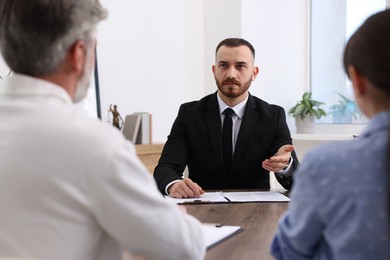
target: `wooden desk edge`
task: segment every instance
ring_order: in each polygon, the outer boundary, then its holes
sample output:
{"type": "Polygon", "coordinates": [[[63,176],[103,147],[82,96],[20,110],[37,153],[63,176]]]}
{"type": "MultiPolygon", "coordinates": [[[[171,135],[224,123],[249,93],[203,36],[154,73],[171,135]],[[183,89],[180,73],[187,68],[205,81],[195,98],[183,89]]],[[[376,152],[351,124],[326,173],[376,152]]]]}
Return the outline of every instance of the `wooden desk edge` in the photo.
{"type": "Polygon", "coordinates": [[[152,154],[161,154],[162,150],[163,150],[164,144],[136,144],[135,146],[137,154],[139,155],[152,154]]]}

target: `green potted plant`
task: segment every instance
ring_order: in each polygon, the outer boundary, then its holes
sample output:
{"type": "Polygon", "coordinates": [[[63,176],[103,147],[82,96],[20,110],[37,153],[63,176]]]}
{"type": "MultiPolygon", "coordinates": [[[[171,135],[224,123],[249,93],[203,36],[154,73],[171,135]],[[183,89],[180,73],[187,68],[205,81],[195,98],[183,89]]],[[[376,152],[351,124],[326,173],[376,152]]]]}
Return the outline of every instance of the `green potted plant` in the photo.
{"type": "Polygon", "coordinates": [[[352,123],[352,119],[357,119],[361,117],[362,115],[355,101],[346,97],[340,93],[336,92],[336,93],[339,97],[338,103],[335,104],[329,107],[329,112],[333,117],[333,123],[340,124],[348,124],[352,123]]]}
{"type": "Polygon", "coordinates": [[[326,116],[326,111],[319,107],[325,103],[318,101],[312,99],[312,92],[305,92],[302,97],[302,98],[295,106],[291,108],[288,112],[291,116],[295,118],[297,133],[310,133],[314,132],[314,122],[316,118],[319,119],[323,116],[326,116]]]}

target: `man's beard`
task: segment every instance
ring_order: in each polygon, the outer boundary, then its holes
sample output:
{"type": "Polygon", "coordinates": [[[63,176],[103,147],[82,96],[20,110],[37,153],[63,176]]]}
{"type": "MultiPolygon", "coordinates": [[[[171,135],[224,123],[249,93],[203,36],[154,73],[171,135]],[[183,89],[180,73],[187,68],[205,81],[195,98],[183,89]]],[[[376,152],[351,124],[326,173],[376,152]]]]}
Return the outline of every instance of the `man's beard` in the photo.
{"type": "Polygon", "coordinates": [[[240,96],[249,89],[249,88],[251,84],[252,80],[250,79],[246,82],[242,84],[236,80],[226,79],[221,82],[220,82],[216,79],[215,79],[218,89],[224,96],[231,98],[236,98],[240,96]],[[230,91],[228,86],[225,85],[228,84],[231,83],[237,85],[238,85],[238,92],[236,91],[230,91]]]}
{"type": "Polygon", "coordinates": [[[87,95],[90,83],[91,74],[94,66],[93,67],[94,62],[92,58],[92,57],[89,56],[93,54],[91,50],[86,50],[86,59],[81,77],[77,84],[75,93],[73,101],[75,103],[77,103],[83,100],[87,95]]]}

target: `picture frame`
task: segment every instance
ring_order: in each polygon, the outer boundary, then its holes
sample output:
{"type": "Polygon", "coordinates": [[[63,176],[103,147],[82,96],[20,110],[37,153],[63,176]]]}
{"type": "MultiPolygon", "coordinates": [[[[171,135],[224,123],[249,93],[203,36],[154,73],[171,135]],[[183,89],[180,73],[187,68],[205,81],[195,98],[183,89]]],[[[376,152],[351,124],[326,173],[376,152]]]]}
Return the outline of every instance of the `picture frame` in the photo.
{"type": "Polygon", "coordinates": [[[81,106],[89,117],[94,118],[102,119],[101,110],[100,95],[99,80],[98,67],[97,50],[95,47],[95,59],[93,73],[91,73],[91,76],[90,83],[87,95],[85,99],[79,103],[79,106],[81,106]]]}
{"type": "MultiPolygon", "coordinates": [[[[95,118],[102,119],[101,110],[100,96],[99,83],[98,66],[97,55],[97,50],[95,47],[95,59],[93,71],[91,74],[90,84],[86,98],[75,106],[80,106],[86,113],[90,117],[95,118]]],[[[0,54],[0,80],[4,79],[12,74],[12,70],[8,66],[0,54]]]]}

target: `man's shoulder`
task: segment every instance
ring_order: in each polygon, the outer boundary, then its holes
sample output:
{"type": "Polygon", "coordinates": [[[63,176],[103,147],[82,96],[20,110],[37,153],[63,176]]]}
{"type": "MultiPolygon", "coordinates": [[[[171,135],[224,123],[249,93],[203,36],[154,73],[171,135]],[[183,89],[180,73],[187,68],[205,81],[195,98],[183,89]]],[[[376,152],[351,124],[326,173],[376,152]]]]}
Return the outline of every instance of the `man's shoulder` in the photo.
{"type": "Polygon", "coordinates": [[[342,141],[335,143],[326,143],[320,144],[313,148],[308,151],[305,155],[305,160],[303,164],[301,164],[308,168],[304,171],[303,175],[310,175],[311,177],[316,179],[321,178],[339,178],[340,168],[345,168],[345,166],[349,167],[350,164],[354,161],[354,157],[353,152],[350,148],[351,141],[342,141]]]}
{"type": "Polygon", "coordinates": [[[193,109],[197,110],[202,109],[211,105],[217,105],[217,102],[216,93],[212,93],[198,100],[196,100],[184,103],[181,106],[182,109],[193,109]]]}
{"type": "Polygon", "coordinates": [[[90,145],[97,149],[108,150],[112,147],[120,146],[122,142],[125,142],[125,139],[122,133],[118,129],[114,127],[104,123],[101,120],[89,118],[85,116],[79,116],[76,114],[69,120],[63,120],[67,122],[60,125],[56,127],[58,133],[61,133],[62,136],[66,136],[66,139],[73,140],[77,144],[79,142],[78,149],[84,149],[84,147],[90,145]]]}
{"type": "Polygon", "coordinates": [[[271,104],[253,95],[250,95],[248,99],[248,104],[252,104],[253,107],[257,108],[262,111],[277,111],[284,110],[283,107],[280,106],[275,104],[271,104]]]}

